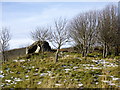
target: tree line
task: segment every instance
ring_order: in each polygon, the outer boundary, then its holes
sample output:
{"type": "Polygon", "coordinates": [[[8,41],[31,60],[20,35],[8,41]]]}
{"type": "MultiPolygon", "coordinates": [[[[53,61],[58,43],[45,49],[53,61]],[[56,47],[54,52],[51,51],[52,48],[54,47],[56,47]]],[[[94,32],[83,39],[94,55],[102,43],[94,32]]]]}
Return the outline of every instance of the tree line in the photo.
{"type": "MultiPolygon", "coordinates": [[[[54,24],[53,27],[44,27],[40,26],[35,28],[35,30],[31,31],[30,35],[34,41],[47,41],[52,42],[53,46],[55,46],[57,50],[55,55],[55,59],[56,63],[58,61],[59,49],[68,42],[74,42],[77,49],[81,52],[83,57],[85,57],[93,50],[95,46],[99,46],[102,47],[103,51],[103,58],[107,57],[109,54],[114,53],[115,56],[118,56],[120,51],[119,52],[120,44],[120,14],[119,16],[120,11],[116,5],[107,5],[106,7],[101,10],[93,10],[82,13],[79,14],[70,20],[68,20],[65,18],[60,17],[60,18],[54,20],[54,24]]],[[[3,33],[3,31],[10,33],[5,29],[3,30],[1,30],[0,37],[0,41],[1,49],[4,53],[5,50],[2,48],[6,48],[10,39],[10,35],[8,34],[3,33]],[[7,43],[6,45],[4,42],[4,41],[4,39],[7,43]],[[6,39],[7,36],[7,41],[6,39]],[[4,36],[5,34],[5,38],[4,36]],[[6,47],[3,47],[4,46],[6,47]]],[[[42,44],[41,45],[42,47],[42,44]]]]}
{"type": "Polygon", "coordinates": [[[103,9],[99,11],[91,11],[79,14],[79,15],[74,18],[73,19],[70,23],[70,24],[69,28],[71,37],[75,42],[77,46],[78,45],[82,52],[82,55],[85,56],[90,52],[91,48],[95,46],[96,45],[101,45],[103,48],[103,56],[104,58],[108,56],[107,55],[111,53],[111,50],[114,50],[115,54],[115,55],[119,55],[119,51],[118,51],[120,44],[120,32],[119,23],[118,17],[119,15],[117,6],[113,5],[108,5],[103,9]]]}

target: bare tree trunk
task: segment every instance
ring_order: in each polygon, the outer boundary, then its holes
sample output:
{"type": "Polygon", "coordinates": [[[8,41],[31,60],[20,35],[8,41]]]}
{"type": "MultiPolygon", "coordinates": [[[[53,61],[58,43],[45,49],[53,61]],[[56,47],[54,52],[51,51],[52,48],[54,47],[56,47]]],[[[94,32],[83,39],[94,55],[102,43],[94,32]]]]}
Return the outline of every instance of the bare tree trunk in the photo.
{"type": "Polygon", "coordinates": [[[83,47],[82,57],[85,57],[85,47],[83,47]]]}
{"type": "Polygon", "coordinates": [[[84,57],[84,51],[82,51],[82,57],[84,57]]]}
{"type": "Polygon", "coordinates": [[[88,49],[86,45],[84,47],[84,52],[83,57],[86,57],[88,52],[88,49]]]}
{"type": "Polygon", "coordinates": [[[4,64],[6,61],[6,56],[4,50],[2,53],[2,60],[4,64]]]}
{"type": "Polygon", "coordinates": [[[111,46],[109,45],[107,45],[107,56],[110,55],[111,55],[111,46]]]}
{"type": "Polygon", "coordinates": [[[106,50],[106,44],[104,44],[103,47],[103,58],[105,58],[106,50]]]}
{"type": "Polygon", "coordinates": [[[83,42],[83,50],[82,57],[85,57],[86,55],[86,48],[85,39],[83,42]]]}
{"type": "Polygon", "coordinates": [[[89,51],[89,47],[86,46],[85,57],[88,55],[89,51]]]}
{"type": "Polygon", "coordinates": [[[109,52],[107,44],[105,43],[103,47],[103,58],[106,58],[108,56],[108,52],[109,52]]]}
{"type": "Polygon", "coordinates": [[[108,55],[108,46],[106,44],[106,48],[105,59],[108,55]]]}
{"type": "Polygon", "coordinates": [[[115,56],[118,56],[119,54],[119,46],[117,44],[115,47],[115,56]]]}
{"type": "Polygon", "coordinates": [[[4,56],[2,51],[1,53],[2,59],[2,63],[6,62],[4,60],[4,56]]]}
{"type": "Polygon", "coordinates": [[[41,49],[42,59],[44,59],[44,48],[42,43],[41,45],[41,49]]]}
{"type": "Polygon", "coordinates": [[[55,62],[58,62],[58,58],[59,50],[58,48],[57,51],[55,55],[55,62]]]}

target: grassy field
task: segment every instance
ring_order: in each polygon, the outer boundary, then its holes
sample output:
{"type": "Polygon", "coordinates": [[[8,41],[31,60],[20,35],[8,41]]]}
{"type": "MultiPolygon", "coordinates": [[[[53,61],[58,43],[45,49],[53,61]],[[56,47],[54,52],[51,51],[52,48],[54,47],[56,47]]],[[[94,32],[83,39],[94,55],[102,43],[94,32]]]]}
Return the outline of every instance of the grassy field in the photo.
{"type": "Polygon", "coordinates": [[[120,87],[120,74],[119,61],[120,57],[108,58],[103,59],[100,54],[97,55],[89,54],[89,57],[85,58],[81,57],[81,54],[75,53],[68,53],[68,52],[60,54],[59,59],[59,60],[56,64],[54,61],[54,53],[49,52],[45,52],[44,57],[44,59],[42,59],[42,55],[41,54],[37,55],[33,55],[28,59],[26,59],[25,55],[24,57],[18,58],[15,60],[10,60],[4,64],[2,65],[2,69],[0,72],[0,79],[2,80],[1,85],[2,88],[114,88],[119,89],[120,87]]]}

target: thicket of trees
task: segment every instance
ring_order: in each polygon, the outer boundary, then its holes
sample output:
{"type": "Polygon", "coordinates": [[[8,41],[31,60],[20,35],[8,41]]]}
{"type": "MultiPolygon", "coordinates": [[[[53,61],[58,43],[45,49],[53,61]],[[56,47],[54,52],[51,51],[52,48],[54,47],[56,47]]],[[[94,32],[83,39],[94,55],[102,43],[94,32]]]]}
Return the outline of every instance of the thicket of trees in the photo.
{"type": "Polygon", "coordinates": [[[79,14],[79,15],[74,18],[73,19],[70,23],[69,27],[70,33],[71,38],[73,39],[77,46],[79,46],[81,51],[82,51],[82,56],[88,56],[86,55],[90,52],[90,48],[97,44],[101,45],[103,48],[103,57],[107,57],[107,55],[114,51],[115,55],[119,55],[119,51],[118,51],[120,44],[120,29],[118,27],[119,22],[118,21],[118,8],[114,5],[107,5],[103,10],[99,11],[91,11],[84,13],[79,14]]]}

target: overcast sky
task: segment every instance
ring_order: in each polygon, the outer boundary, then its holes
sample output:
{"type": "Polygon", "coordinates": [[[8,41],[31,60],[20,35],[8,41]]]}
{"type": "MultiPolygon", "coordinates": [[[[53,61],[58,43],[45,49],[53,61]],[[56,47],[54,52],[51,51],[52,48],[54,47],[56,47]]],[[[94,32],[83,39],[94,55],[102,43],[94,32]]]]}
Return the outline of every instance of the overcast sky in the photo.
{"type": "Polygon", "coordinates": [[[106,5],[111,4],[116,4],[117,6],[117,2],[111,2],[113,3],[107,2],[61,2],[63,3],[57,2],[33,2],[2,2],[2,4],[0,2],[0,8],[2,6],[2,26],[5,26],[9,28],[11,32],[12,36],[10,43],[10,49],[17,48],[28,45],[29,44],[33,43],[33,42],[30,36],[30,32],[35,29],[36,26],[48,26],[53,24],[54,19],[63,16],[61,17],[65,17],[70,20],[71,19],[75,16],[81,12],[84,12],[90,10],[96,10],[104,8],[106,5]]]}

